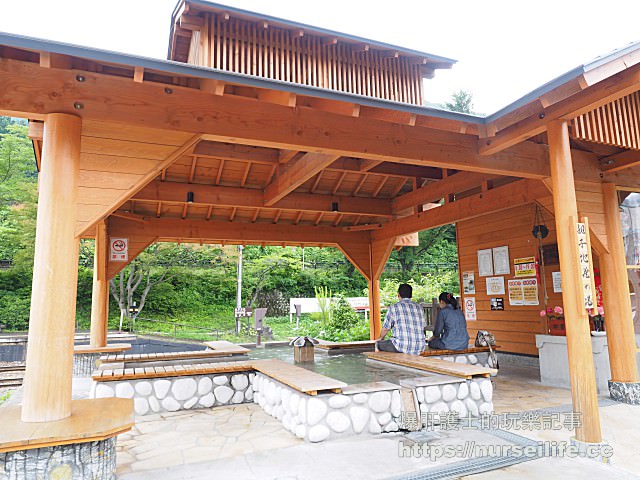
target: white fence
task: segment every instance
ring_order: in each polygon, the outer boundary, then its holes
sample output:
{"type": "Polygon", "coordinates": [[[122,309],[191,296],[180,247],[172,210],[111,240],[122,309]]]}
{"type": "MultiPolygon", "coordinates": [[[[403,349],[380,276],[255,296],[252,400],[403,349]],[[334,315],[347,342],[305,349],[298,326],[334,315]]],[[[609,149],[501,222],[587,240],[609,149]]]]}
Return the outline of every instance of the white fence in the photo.
{"type": "MultiPolygon", "coordinates": [[[[313,297],[314,298],[290,298],[290,321],[292,321],[293,315],[296,314],[296,305],[300,305],[301,309],[301,313],[312,313],[321,312],[320,305],[317,298],[313,297]]],[[[365,311],[365,319],[368,315],[369,307],[369,297],[348,297],[344,299],[349,303],[351,307],[358,311],[365,311]]],[[[330,300],[334,301],[337,299],[333,298],[330,300]]]]}

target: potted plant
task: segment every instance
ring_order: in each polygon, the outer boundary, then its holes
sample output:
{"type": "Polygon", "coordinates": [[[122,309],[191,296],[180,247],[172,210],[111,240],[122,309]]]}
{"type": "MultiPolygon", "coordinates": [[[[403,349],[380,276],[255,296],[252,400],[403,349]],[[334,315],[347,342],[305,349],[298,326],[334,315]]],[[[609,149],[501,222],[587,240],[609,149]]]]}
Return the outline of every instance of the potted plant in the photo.
{"type": "Polygon", "coordinates": [[[551,335],[562,336],[566,335],[565,325],[563,308],[560,306],[553,307],[548,307],[540,311],[540,316],[547,318],[548,333],[551,335]]]}

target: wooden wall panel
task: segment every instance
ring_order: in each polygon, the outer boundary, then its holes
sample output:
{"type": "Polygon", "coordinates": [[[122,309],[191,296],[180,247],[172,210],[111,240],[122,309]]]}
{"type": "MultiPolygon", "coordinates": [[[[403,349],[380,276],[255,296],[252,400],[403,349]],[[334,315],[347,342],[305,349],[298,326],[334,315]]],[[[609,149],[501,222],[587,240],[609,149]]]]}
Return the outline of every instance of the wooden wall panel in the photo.
{"type": "MultiPolygon", "coordinates": [[[[513,258],[538,256],[537,240],[531,234],[535,212],[533,203],[493,214],[458,223],[457,228],[460,273],[470,271],[475,272],[476,295],[468,295],[476,298],[478,320],[467,322],[470,338],[474,339],[478,330],[488,330],[494,333],[502,351],[533,355],[539,354],[535,345],[535,334],[545,333],[545,319],[540,317],[539,313],[544,307],[544,285],[541,278],[538,292],[539,306],[509,306],[507,280],[514,279],[513,258]],[[477,250],[505,246],[509,246],[510,265],[511,275],[503,275],[505,284],[505,295],[495,295],[504,299],[504,311],[490,311],[490,296],[486,292],[486,278],[478,276],[477,250]]],[[[552,271],[559,271],[559,265],[546,265],[545,270],[546,288],[549,306],[562,305],[561,293],[553,294],[552,271]]],[[[546,224],[550,231],[549,235],[543,242],[543,246],[556,243],[554,218],[547,212],[543,212],[546,224]]]]}

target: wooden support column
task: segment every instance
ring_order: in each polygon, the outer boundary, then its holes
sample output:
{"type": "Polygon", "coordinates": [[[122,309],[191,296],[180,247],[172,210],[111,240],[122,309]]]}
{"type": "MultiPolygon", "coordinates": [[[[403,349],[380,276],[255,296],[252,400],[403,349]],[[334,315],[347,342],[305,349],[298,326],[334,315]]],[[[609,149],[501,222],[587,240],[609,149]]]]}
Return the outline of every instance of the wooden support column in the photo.
{"type": "Polygon", "coordinates": [[[77,188],[80,156],[81,118],[68,114],[54,113],[45,115],[42,162],[39,178],[39,193],[28,345],[21,419],[26,422],[46,422],[60,420],[71,415],[72,371],[79,243],[75,233],[77,188]]]}
{"type": "Polygon", "coordinates": [[[374,340],[380,337],[381,329],[380,287],[380,277],[389,258],[395,242],[395,237],[389,239],[372,241],[370,245],[370,269],[371,275],[368,279],[369,287],[370,321],[370,339],[374,340]]]}
{"type": "Polygon", "coordinates": [[[547,130],[548,134],[550,162],[558,246],[562,276],[562,291],[565,316],[568,355],[573,411],[580,415],[581,425],[576,428],[576,439],[581,442],[598,443],[602,440],[601,434],[589,322],[582,300],[582,288],[578,260],[578,248],[574,241],[573,230],[578,217],[575,188],[567,122],[563,121],[553,121],[548,124],[547,130]]]}
{"type": "Polygon", "coordinates": [[[340,242],[338,246],[345,256],[360,272],[367,280],[369,289],[370,323],[370,338],[373,340],[379,337],[381,330],[380,285],[380,278],[395,242],[395,237],[390,239],[367,241],[352,241],[344,240],[340,242]]]}
{"type": "Polygon", "coordinates": [[[625,255],[617,193],[615,185],[610,183],[602,184],[606,231],[608,240],[609,252],[602,255],[600,265],[603,277],[603,287],[607,337],[612,381],[617,382],[638,382],[638,372],[636,360],[636,351],[635,338],[625,255]]]}
{"type": "Polygon", "coordinates": [[[94,260],[93,281],[90,338],[90,344],[94,347],[105,347],[107,343],[109,300],[109,282],[107,278],[108,244],[107,226],[105,221],[101,221],[96,224],[96,230],[94,260]]]}

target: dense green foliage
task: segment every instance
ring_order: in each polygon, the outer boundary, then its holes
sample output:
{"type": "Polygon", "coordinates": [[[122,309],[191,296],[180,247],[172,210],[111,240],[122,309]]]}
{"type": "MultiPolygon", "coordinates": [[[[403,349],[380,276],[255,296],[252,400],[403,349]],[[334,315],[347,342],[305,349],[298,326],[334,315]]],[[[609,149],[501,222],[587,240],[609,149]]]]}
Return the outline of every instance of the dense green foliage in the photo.
{"type": "MultiPolygon", "coordinates": [[[[336,248],[316,248],[246,246],[244,252],[243,303],[268,308],[266,324],[271,328],[276,339],[284,339],[293,335],[311,335],[333,340],[360,340],[369,338],[369,326],[363,315],[350,308],[344,297],[367,296],[367,282],[336,248]],[[327,305],[325,314],[303,315],[298,329],[289,319],[289,297],[325,296],[327,305]]],[[[247,320],[240,336],[233,334],[238,250],[235,246],[212,246],[161,244],[152,246],[136,260],[136,272],[143,274],[140,286],[131,296],[138,305],[144,300],[144,305],[135,323],[135,330],[146,333],[159,333],[199,339],[224,338],[232,340],[256,340],[247,320]],[[141,294],[147,281],[152,285],[144,299],[141,294]]],[[[37,205],[37,175],[31,142],[26,136],[26,125],[0,116],[0,260],[11,263],[13,267],[0,271],[0,325],[9,330],[25,330],[28,326],[37,205]]],[[[397,283],[407,281],[414,286],[415,299],[428,301],[444,289],[458,293],[457,258],[454,226],[446,226],[419,233],[420,246],[404,248],[393,252],[382,279],[382,296],[385,306],[396,300],[397,283]]],[[[77,328],[88,329],[90,321],[93,255],[93,241],[82,241],[80,247],[77,306],[77,328]]],[[[118,328],[120,313],[119,302],[111,295],[109,328],[118,328]]],[[[118,296],[121,278],[116,276],[111,292],[118,296]]],[[[128,266],[122,274],[123,289],[132,271],[128,266]]],[[[125,316],[123,328],[133,327],[133,320],[125,316]]]]}

